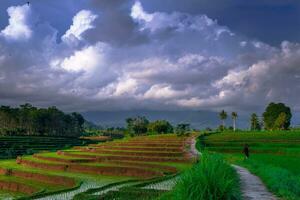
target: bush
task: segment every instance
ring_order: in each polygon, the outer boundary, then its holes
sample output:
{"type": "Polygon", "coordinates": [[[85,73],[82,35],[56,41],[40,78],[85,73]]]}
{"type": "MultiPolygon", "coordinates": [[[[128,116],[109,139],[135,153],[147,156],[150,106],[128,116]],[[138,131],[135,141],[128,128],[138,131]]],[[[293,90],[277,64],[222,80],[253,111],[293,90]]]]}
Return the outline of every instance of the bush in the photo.
{"type": "Polygon", "coordinates": [[[161,200],[171,199],[174,200],[227,200],[237,200],[241,199],[239,184],[239,180],[237,175],[234,169],[228,164],[224,160],[220,155],[215,154],[211,155],[204,153],[201,157],[200,163],[196,165],[190,170],[183,174],[181,178],[176,185],[173,191],[163,196],[161,200]]]}
{"type": "Polygon", "coordinates": [[[178,136],[189,136],[190,134],[190,124],[178,124],[175,130],[175,132],[177,135],[178,136]]]}
{"type": "Polygon", "coordinates": [[[148,131],[151,132],[159,134],[173,133],[173,128],[172,126],[168,121],[164,120],[157,120],[155,121],[154,121],[150,123],[149,123],[148,127],[148,131]]]}
{"type": "Polygon", "coordinates": [[[218,131],[222,131],[221,132],[226,130],[226,127],[222,125],[221,125],[218,127],[218,131]]]}

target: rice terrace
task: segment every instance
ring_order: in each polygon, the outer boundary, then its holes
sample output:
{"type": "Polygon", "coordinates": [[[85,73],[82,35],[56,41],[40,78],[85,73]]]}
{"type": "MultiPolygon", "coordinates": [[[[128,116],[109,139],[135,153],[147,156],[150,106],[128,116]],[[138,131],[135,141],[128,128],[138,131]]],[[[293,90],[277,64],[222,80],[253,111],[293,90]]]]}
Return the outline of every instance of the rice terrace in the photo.
{"type": "Polygon", "coordinates": [[[0,200],[300,200],[300,1],[286,0],[255,0],[247,1],[225,0],[23,0],[1,0],[0,7],[0,200]]]}
{"type": "Polygon", "coordinates": [[[1,161],[1,168],[0,172],[1,176],[0,185],[2,190],[1,195],[2,198],[14,197],[20,199],[26,198],[41,199],[90,199],[94,196],[101,199],[106,199],[106,195],[110,196],[128,194],[136,197],[141,194],[157,196],[169,188],[167,184],[164,188],[154,189],[157,182],[161,182],[175,178],[177,174],[186,169],[189,169],[196,159],[190,151],[191,139],[193,138],[185,137],[180,138],[170,135],[164,135],[159,137],[155,136],[142,136],[138,138],[95,144],[87,146],[77,146],[70,149],[53,152],[45,152],[33,154],[32,156],[18,156],[17,159],[1,161]],[[128,189],[122,191],[114,191],[120,186],[128,189]]]}

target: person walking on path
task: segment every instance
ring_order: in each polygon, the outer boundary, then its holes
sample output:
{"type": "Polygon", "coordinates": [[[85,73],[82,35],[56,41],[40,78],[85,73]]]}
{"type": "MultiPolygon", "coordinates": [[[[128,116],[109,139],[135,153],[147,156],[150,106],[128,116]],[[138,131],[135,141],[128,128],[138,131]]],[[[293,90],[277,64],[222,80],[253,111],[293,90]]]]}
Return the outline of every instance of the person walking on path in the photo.
{"type": "Polygon", "coordinates": [[[249,145],[247,144],[245,144],[243,150],[244,155],[245,154],[246,159],[248,159],[250,155],[249,154],[249,145]]]}

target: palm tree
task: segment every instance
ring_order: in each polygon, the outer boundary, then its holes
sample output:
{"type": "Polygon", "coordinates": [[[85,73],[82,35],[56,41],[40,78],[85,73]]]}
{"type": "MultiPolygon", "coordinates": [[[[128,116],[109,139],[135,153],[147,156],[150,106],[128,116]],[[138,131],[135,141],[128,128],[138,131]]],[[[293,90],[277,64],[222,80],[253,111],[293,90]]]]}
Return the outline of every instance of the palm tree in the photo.
{"type": "Polygon", "coordinates": [[[257,117],[256,113],[254,113],[251,115],[250,122],[250,129],[253,130],[260,130],[261,128],[261,124],[260,126],[258,115],[257,117]]]}
{"type": "Polygon", "coordinates": [[[231,112],[233,113],[230,115],[232,115],[233,123],[233,129],[235,132],[236,128],[236,120],[238,116],[239,115],[235,112],[231,112]]]}
{"type": "Polygon", "coordinates": [[[227,118],[227,114],[223,109],[219,114],[219,116],[222,121],[223,128],[225,128],[225,121],[227,118]]]}

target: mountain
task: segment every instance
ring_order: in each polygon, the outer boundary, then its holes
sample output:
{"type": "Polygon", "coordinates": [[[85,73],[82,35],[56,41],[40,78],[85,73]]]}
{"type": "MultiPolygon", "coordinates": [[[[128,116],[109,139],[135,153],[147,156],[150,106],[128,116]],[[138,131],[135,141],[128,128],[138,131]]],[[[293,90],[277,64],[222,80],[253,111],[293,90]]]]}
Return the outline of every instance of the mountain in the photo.
{"type": "MultiPolygon", "coordinates": [[[[160,111],[138,110],[133,111],[97,111],[83,112],[82,114],[85,118],[87,120],[104,127],[125,127],[126,125],[125,119],[130,117],[143,116],[147,117],[150,121],[157,120],[162,120],[162,119],[170,121],[174,125],[181,123],[190,123],[192,128],[199,128],[203,129],[208,127],[213,128],[218,127],[220,123],[218,112],[206,111],[160,111]]],[[[247,128],[248,116],[240,116],[237,122],[237,126],[241,128],[247,128]]],[[[232,123],[231,117],[228,112],[227,124],[229,127],[232,123]]]]}

